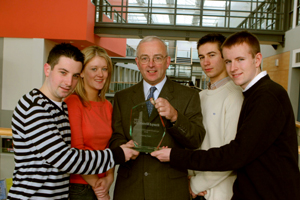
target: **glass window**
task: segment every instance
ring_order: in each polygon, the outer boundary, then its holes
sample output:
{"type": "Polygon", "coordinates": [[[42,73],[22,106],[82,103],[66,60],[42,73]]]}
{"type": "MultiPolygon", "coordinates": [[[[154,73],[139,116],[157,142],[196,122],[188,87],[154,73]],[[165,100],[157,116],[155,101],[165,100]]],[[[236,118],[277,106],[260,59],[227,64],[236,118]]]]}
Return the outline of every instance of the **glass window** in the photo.
{"type": "Polygon", "coordinates": [[[118,18],[118,14],[116,10],[114,10],[114,17],[113,21],[116,23],[118,18]]]}
{"type": "Polygon", "coordinates": [[[297,12],[297,25],[299,25],[300,23],[300,7],[298,5],[297,12]]]}
{"type": "Polygon", "coordinates": [[[107,18],[108,16],[111,20],[112,16],[111,7],[108,3],[107,8],[107,18]]]}
{"type": "Polygon", "coordinates": [[[296,25],[299,25],[300,23],[300,0],[298,0],[297,3],[297,12],[296,25]]]}
{"type": "Polygon", "coordinates": [[[291,29],[293,26],[293,16],[294,4],[294,0],[292,0],[290,1],[289,12],[289,20],[288,18],[289,22],[288,20],[289,25],[288,29],[291,29]]]}
{"type": "Polygon", "coordinates": [[[293,26],[293,12],[290,12],[289,15],[289,28],[290,30],[293,26]]]}

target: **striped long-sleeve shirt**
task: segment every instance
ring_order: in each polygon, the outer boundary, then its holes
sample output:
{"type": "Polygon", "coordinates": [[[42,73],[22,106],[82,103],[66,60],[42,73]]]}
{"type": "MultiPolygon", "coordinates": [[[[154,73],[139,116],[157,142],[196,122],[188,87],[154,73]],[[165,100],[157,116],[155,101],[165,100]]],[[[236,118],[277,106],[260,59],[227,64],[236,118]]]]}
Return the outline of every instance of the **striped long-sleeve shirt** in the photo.
{"type": "Polygon", "coordinates": [[[82,174],[100,174],[112,168],[115,163],[113,155],[123,156],[120,148],[112,151],[108,149],[101,151],[92,151],[70,148],[70,127],[68,117],[67,105],[64,102],[62,108],[60,108],[37,89],[34,89],[20,99],[14,111],[12,122],[13,141],[15,156],[15,168],[13,176],[13,185],[9,192],[8,199],[67,199],[69,191],[69,173],[82,174]]]}

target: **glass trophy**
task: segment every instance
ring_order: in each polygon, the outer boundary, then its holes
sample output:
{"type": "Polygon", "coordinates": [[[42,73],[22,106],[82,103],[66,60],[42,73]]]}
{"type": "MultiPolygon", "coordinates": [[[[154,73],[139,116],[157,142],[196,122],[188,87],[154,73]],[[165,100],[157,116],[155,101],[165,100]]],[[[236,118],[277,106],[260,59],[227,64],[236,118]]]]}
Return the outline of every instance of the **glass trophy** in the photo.
{"type": "Polygon", "coordinates": [[[142,103],[135,106],[131,109],[130,124],[130,134],[134,143],[135,147],[133,148],[141,152],[146,152],[150,153],[160,148],[160,145],[165,135],[165,128],[164,123],[161,116],[159,116],[159,120],[154,120],[150,121],[151,118],[150,118],[148,114],[146,101],[142,103]]]}

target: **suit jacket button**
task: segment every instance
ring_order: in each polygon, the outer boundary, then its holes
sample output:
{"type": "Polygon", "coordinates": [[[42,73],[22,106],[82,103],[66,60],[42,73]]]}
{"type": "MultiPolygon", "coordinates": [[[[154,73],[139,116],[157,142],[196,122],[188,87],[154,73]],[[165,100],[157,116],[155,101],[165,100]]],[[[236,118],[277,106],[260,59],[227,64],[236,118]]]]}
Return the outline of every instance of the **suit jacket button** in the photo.
{"type": "Polygon", "coordinates": [[[148,176],[148,172],[145,172],[144,175],[147,176],[148,176]]]}

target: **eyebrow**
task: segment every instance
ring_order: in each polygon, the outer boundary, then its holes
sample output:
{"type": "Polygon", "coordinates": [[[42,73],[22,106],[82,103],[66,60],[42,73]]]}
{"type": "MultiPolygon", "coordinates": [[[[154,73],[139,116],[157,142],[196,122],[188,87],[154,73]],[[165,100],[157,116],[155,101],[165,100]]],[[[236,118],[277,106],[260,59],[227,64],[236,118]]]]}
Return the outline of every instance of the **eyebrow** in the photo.
{"type": "Polygon", "coordinates": [[[70,72],[64,68],[58,68],[58,70],[62,70],[68,72],[70,72]]]}
{"type": "MultiPolygon", "coordinates": [[[[163,54],[154,54],[154,56],[159,56],[157,55],[163,56],[163,54]]],[[[140,56],[148,56],[149,58],[149,55],[147,54],[143,54],[140,56]]]]}
{"type": "Polygon", "coordinates": [[[218,53],[215,51],[210,51],[210,52],[203,54],[199,54],[198,56],[200,56],[201,55],[201,56],[213,53],[218,53]]]}
{"type": "MultiPolygon", "coordinates": [[[[69,71],[64,68],[58,68],[58,70],[64,71],[70,73],[69,71]]],[[[80,75],[80,73],[74,73],[76,74],[72,74],[75,75],[80,75]]]]}
{"type": "Polygon", "coordinates": [[[215,51],[211,51],[206,54],[213,54],[211,53],[217,54],[217,52],[215,51]]]}

